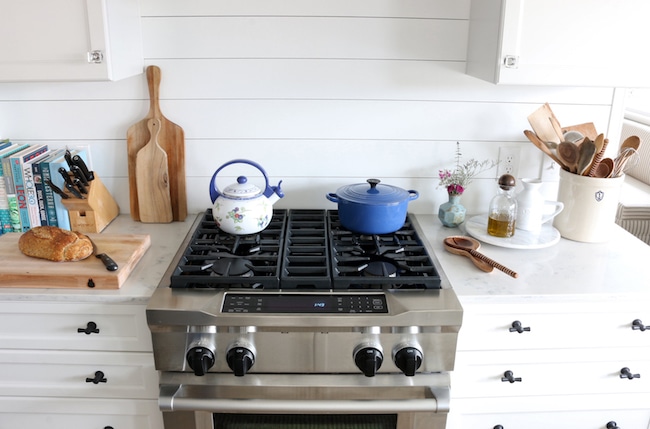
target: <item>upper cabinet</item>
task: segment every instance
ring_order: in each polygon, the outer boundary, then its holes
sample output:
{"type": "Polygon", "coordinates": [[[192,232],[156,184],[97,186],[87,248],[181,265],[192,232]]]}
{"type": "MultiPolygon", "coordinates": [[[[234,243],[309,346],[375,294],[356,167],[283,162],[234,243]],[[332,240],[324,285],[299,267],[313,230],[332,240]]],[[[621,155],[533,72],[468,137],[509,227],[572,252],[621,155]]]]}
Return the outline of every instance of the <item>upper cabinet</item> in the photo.
{"type": "Polygon", "coordinates": [[[650,0],[471,0],[467,74],[498,84],[633,87],[650,87],[650,0]]]}
{"type": "Polygon", "coordinates": [[[139,4],[136,0],[0,0],[0,10],[4,18],[0,30],[0,81],[6,82],[29,81],[96,81],[117,80],[142,73],[144,68],[139,4]]]}

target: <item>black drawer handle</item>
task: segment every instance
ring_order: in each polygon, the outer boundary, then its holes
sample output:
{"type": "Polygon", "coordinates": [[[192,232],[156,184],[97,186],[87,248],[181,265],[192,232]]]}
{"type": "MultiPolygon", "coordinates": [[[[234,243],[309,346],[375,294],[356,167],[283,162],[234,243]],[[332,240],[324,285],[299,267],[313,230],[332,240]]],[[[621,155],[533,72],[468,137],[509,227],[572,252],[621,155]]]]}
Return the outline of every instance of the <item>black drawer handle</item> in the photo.
{"type": "Polygon", "coordinates": [[[89,335],[92,333],[99,333],[100,331],[97,327],[96,323],[91,321],[89,323],[88,321],[86,328],[78,328],[77,331],[79,333],[86,333],[84,334],[89,335]]]}
{"type": "Polygon", "coordinates": [[[104,373],[101,371],[96,371],[94,377],[95,378],[86,378],[86,382],[89,383],[97,384],[102,383],[106,383],[107,379],[104,377],[104,373]]]}
{"type": "Polygon", "coordinates": [[[509,327],[509,332],[514,332],[523,333],[524,331],[528,332],[532,329],[529,327],[523,327],[520,321],[516,320],[517,321],[512,322],[510,329],[509,327]]]}
{"type": "Polygon", "coordinates": [[[606,426],[607,429],[620,429],[615,421],[611,421],[607,423],[606,426]]]}
{"type": "Polygon", "coordinates": [[[497,425],[492,429],[504,429],[502,425],[497,425]]]}
{"type": "Polygon", "coordinates": [[[519,382],[523,381],[521,377],[514,377],[514,375],[512,371],[509,370],[504,372],[503,376],[501,379],[502,382],[507,382],[512,383],[519,382]]]}
{"type": "Polygon", "coordinates": [[[641,377],[640,374],[632,374],[631,370],[627,367],[625,367],[620,370],[620,375],[618,376],[622,379],[626,378],[630,380],[641,377]]]}
{"type": "Polygon", "coordinates": [[[632,329],[635,330],[645,331],[646,329],[650,329],[650,326],[645,326],[641,320],[639,319],[635,319],[632,323],[632,329]]]}

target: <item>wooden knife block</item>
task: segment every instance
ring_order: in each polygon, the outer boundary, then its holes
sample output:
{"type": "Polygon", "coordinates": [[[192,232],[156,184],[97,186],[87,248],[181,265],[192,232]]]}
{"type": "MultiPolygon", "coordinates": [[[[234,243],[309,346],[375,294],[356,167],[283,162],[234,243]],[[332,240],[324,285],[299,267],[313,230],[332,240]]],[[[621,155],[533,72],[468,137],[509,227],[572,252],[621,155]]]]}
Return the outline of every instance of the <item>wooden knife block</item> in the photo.
{"type": "Polygon", "coordinates": [[[83,199],[77,198],[66,189],[64,191],[70,198],[61,200],[68,211],[70,220],[70,229],[76,231],[83,233],[100,233],[119,213],[119,207],[114,199],[96,173],[93,180],[89,182],[88,188],[88,193],[84,195],[87,198],[83,199]]]}

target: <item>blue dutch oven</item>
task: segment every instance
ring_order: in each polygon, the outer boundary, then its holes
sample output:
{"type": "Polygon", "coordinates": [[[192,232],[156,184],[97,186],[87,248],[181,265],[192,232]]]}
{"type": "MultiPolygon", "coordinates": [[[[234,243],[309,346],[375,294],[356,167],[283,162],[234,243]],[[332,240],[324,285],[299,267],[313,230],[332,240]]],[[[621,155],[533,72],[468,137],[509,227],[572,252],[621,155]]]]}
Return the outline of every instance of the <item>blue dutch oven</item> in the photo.
{"type": "Polygon", "coordinates": [[[368,179],[367,183],[362,183],[344,186],[338,189],[336,193],[330,193],[326,195],[327,199],[338,204],[338,214],[342,226],[351,231],[364,234],[387,234],[399,230],[405,222],[409,201],[417,199],[419,195],[418,191],[404,189],[397,187],[383,184],[377,179],[368,179]]]}

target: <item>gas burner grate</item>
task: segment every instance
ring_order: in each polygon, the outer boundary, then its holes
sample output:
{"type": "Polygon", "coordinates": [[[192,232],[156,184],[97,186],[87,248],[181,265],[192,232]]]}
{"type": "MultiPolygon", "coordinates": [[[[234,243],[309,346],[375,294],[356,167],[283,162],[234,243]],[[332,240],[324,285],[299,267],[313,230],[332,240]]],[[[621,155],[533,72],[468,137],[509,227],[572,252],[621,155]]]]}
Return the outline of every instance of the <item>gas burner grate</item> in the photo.
{"type": "Polygon", "coordinates": [[[401,229],[393,233],[377,235],[356,234],[342,227],[337,212],[328,210],[328,227],[330,234],[331,257],[334,289],[436,289],[441,287],[441,279],[425,247],[414,228],[409,215],[401,229]]]}
{"type": "Polygon", "coordinates": [[[331,279],[329,257],[329,248],[326,217],[326,210],[292,210],[289,214],[286,233],[284,255],[282,267],[281,285],[282,289],[331,289],[331,279]]]}
{"type": "Polygon", "coordinates": [[[287,210],[276,210],[268,227],[257,234],[241,236],[231,235],[220,230],[214,220],[211,210],[207,210],[193,234],[178,264],[171,277],[171,288],[278,288],[281,258],[287,213],[287,210]]]}

